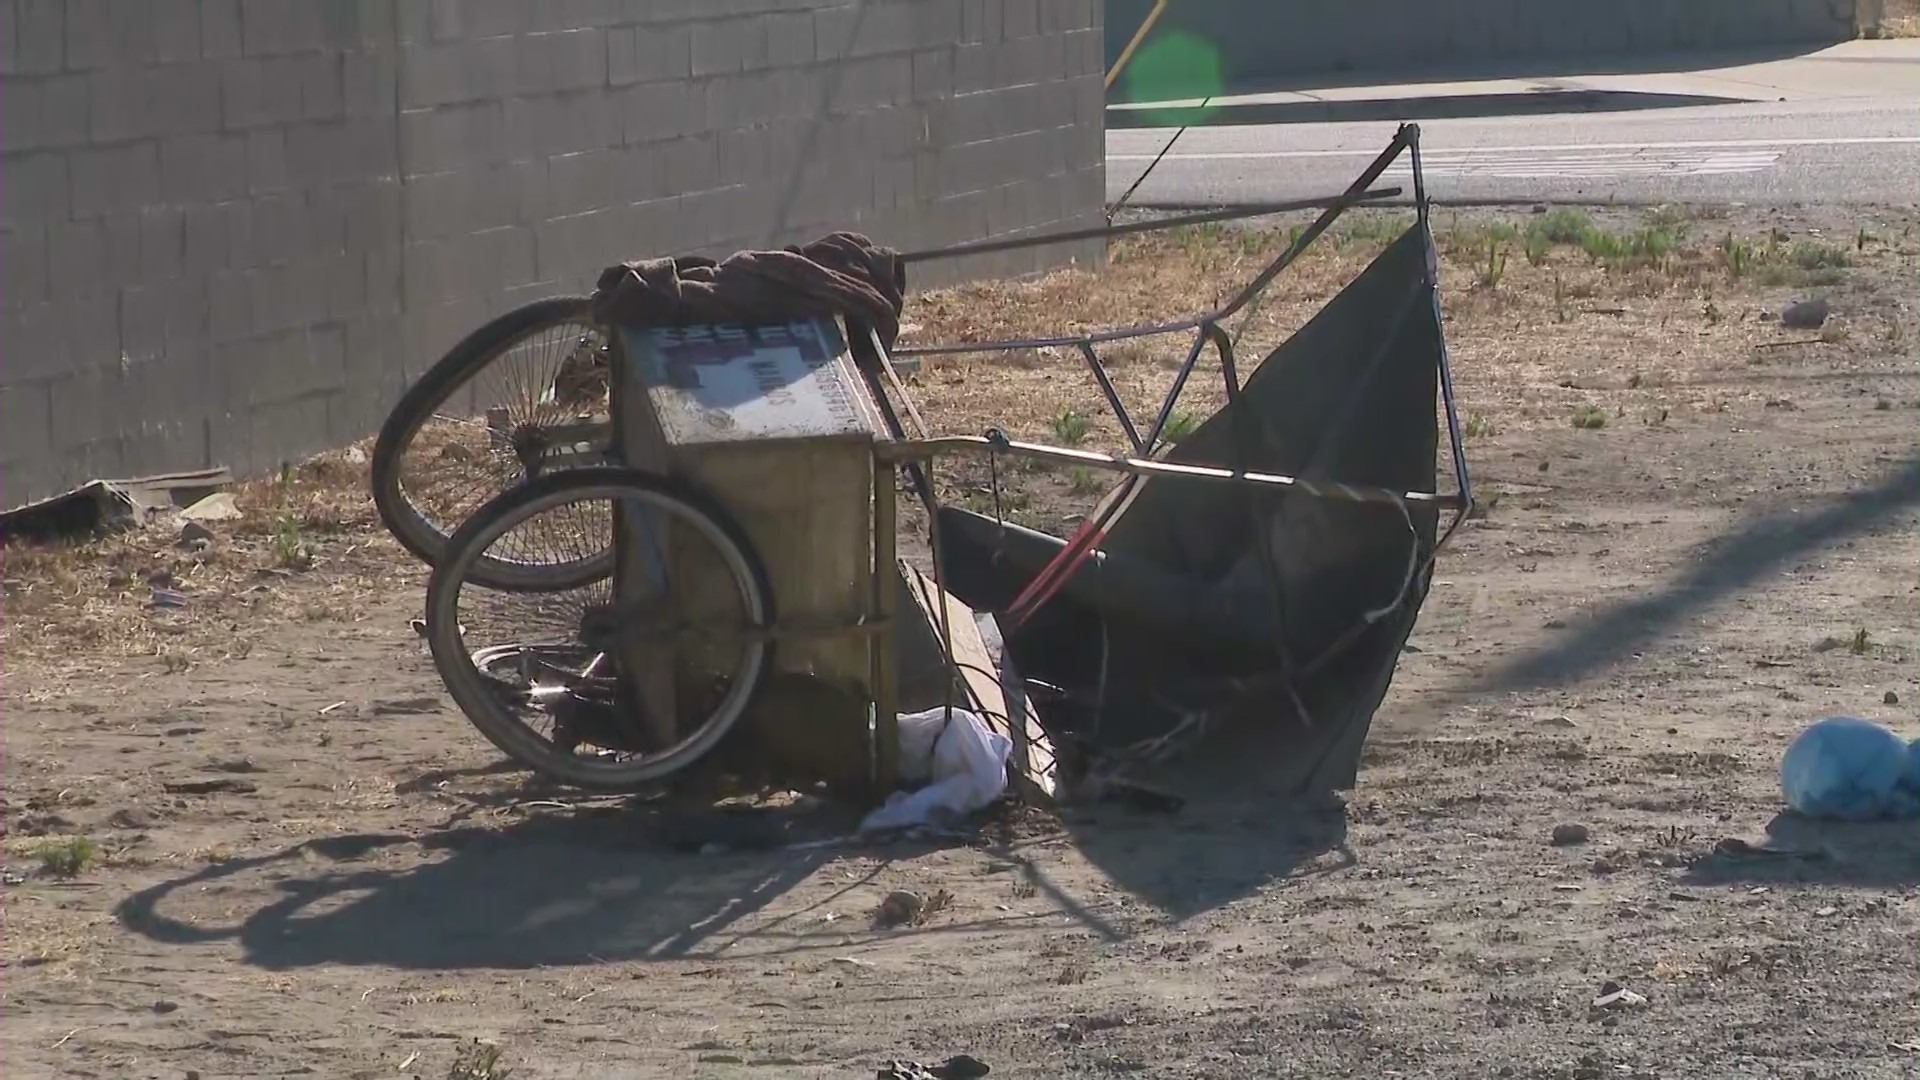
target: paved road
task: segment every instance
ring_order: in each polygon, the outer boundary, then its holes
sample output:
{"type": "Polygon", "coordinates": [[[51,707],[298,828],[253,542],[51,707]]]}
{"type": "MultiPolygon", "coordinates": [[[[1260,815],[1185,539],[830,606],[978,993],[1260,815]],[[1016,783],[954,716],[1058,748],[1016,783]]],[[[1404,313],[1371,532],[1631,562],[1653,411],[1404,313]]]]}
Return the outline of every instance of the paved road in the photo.
{"type": "MultiPolygon", "coordinates": [[[[1768,98],[1720,105],[1639,111],[1431,120],[1422,123],[1425,170],[1436,200],[1447,202],[1579,202],[1920,203],[1920,52],[1903,46],[1900,53],[1857,63],[1854,68],[1804,62],[1738,70],[1747,93],[1768,98]]],[[[1341,191],[1391,136],[1395,123],[1251,125],[1189,129],[1134,196],[1138,206],[1284,200],[1341,191]]],[[[1172,129],[1111,130],[1107,137],[1109,199],[1119,197],[1172,135],[1172,129]]],[[[1720,73],[1606,78],[1609,88],[1624,89],[1633,81],[1657,90],[1706,89],[1723,93],[1737,81],[1720,73]]],[[[1390,181],[1407,182],[1403,167],[1389,174],[1390,181]]]]}

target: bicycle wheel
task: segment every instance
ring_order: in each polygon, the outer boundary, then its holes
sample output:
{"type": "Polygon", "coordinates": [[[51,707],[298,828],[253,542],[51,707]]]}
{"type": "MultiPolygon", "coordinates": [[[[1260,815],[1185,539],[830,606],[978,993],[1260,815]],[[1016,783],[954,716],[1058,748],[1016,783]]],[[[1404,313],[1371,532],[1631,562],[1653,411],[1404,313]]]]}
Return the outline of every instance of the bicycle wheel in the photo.
{"type": "Polygon", "coordinates": [[[427,597],[427,636],[435,665],[453,698],[475,727],[508,756],[552,779],[592,790],[629,791],[657,782],[695,762],[719,744],[749,706],[772,660],[773,598],[760,560],[731,519],[676,483],[631,470],[607,468],[550,473],[491,499],[455,531],[431,577],[427,597]],[[493,589],[478,581],[472,571],[491,557],[512,563],[538,553],[557,563],[590,552],[610,553],[614,515],[626,515],[655,587],[644,600],[616,603],[610,574],[555,590],[493,589]],[[662,704],[662,685],[672,688],[671,706],[662,704]]]}
{"type": "MultiPolygon", "coordinates": [[[[608,464],[610,429],[607,416],[608,337],[590,321],[587,297],[560,297],[538,301],[501,315],[465,337],[408,390],[384,423],[372,451],[372,492],[381,519],[405,548],[432,566],[443,556],[450,534],[481,505],[502,492],[555,469],[608,464]]],[[[575,586],[609,571],[605,552],[595,552],[579,563],[549,564],[488,559],[472,568],[472,577],[496,587],[534,589],[575,586]]]]}

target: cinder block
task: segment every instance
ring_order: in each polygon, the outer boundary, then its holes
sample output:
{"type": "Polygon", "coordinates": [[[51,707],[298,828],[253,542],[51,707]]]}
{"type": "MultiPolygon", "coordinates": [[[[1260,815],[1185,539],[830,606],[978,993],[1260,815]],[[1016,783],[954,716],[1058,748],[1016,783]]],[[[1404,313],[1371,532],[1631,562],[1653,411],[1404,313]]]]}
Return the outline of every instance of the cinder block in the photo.
{"type": "Polygon", "coordinates": [[[210,314],[205,281],[198,279],[177,280],[121,289],[118,298],[118,316],[122,354],[134,362],[146,361],[191,347],[203,348],[211,341],[210,314]]]}
{"type": "Polygon", "coordinates": [[[391,29],[391,4],[383,3],[366,5],[338,0],[241,0],[242,51],[248,56],[285,55],[347,49],[385,38],[391,29]]]}
{"type": "Polygon", "coordinates": [[[395,159],[396,141],[393,120],[370,118],[360,120],[304,124],[289,129],[287,135],[287,162],[292,174],[306,184],[327,184],[399,176],[401,164],[395,159]]]}
{"type": "Polygon", "coordinates": [[[50,299],[51,266],[47,226],[29,222],[0,229],[0,308],[9,311],[42,303],[50,299]]]}
{"type": "Polygon", "coordinates": [[[964,0],[962,8],[962,26],[958,41],[963,44],[997,43],[1003,36],[1001,0],[964,0]]]}
{"type": "Polygon", "coordinates": [[[1042,0],[1000,0],[1002,8],[1002,32],[1005,39],[1015,39],[1040,34],[1039,12],[1042,0]]]}
{"type": "Polygon", "coordinates": [[[34,81],[9,82],[0,98],[0,151],[10,152],[40,148],[46,145],[40,131],[42,107],[40,87],[34,81]]]}
{"type": "Polygon", "coordinates": [[[161,197],[171,203],[218,202],[243,196],[249,191],[248,142],[245,135],[206,134],[182,136],[165,140],[160,146],[161,197]]]}
{"type": "Polygon", "coordinates": [[[572,92],[511,99],[505,103],[505,138],[510,157],[517,159],[550,157],[555,155],[600,149],[620,144],[625,138],[617,93],[599,88],[572,92]]]}
{"type": "Polygon", "coordinates": [[[955,51],[952,46],[927,49],[912,55],[912,96],[917,102],[948,97],[954,93],[954,71],[955,51]]]}
{"type": "Polygon", "coordinates": [[[184,232],[185,210],[178,207],[150,206],[142,209],[139,216],[140,256],[138,280],[144,283],[153,283],[173,280],[182,276],[184,271],[184,232]]]}
{"type": "Polygon", "coordinates": [[[549,200],[546,209],[551,216],[562,217],[634,201],[627,195],[631,158],[624,150],[615,148],[561,155],[548,161],[549,200]]]}
{"type": "Polygon", "coordinates": [[[62,70],[65,56],[65,37],[68,14],[66,0],[18,0],[15,17],[16,44],[12,71],[25,74],[51,73],[62,70]]]}
{"type": "Polygon", "coordinates": [[[138,280],[140,268],[140,230],[137,212],[123,212],[107,218],[52,223],[48,230],[50,254],[50,295],[56,302],[110,297],[118,286],[138,280]]]}
{"type": "Polygon", "coordinates": [[[701,129],[707,118],[705,103],[711,80],[691,83],[653,83],[631,87],[623,91],[617,111],[624,121],[623,140],[629,144],[655,143],[678,138],[701,129]]]}
{"type": "Polygon", "coordinates": [[[265,403],[254,407],[247,415],[247,468],[252,471],[266,471],[278,468],[285,463],[299,460],[328,447],[330,393],[317,393],[306,397],[265,403]]]}
{"type": "Polygon", "coordinates": [[[392,246],[364,251],[367,285],[366,292],[367,298],[366,313],[372,315],[397,315],[402,309],[402,259],[401,248],[397,239],[392,246]]]}
{"type": "Polygon", "coordinates": [[[409,236],[423,240],[443,239],[482,229],[530,222],[547,202],[541,194],[545,184],[546,162],[530,162],[416,177],[404,187],[404,218],[409,236]]]}
{"type": "Polygon", "coordinates": [[[216,346],[245,341],[253,336],[253,321],[250,308],[251,296],[250,271],[217,271],[207,278],[209,317],[209,333],[216,346]]]}
{"type": "Polygon", "coordinates": [[[391,117],[398,92],[399,57],[394,50],[383,49],[348,52],[341,57],[342,110],[348,118],[391,117]]]}
{"type": "Polygon", "coordinates": [[[199,9],[201,54],[204,59],[223,59],[241,56],[242,50],[239,0],[200,0],[199,9]]]}
{"type": "MultiPolygon", "coordinates": [[[[32,461],[46,457],[54,450],[52,437],[50,392],[46,382],[0,385],[0,462],[9,464],[32,461]]],[[[18,501],[11,491],[0,490],[9,507],[18,501]]]]}
{"type": "Polygon", "coordinates": [[[608,56],[604,33],[596,28],[532,34],[513,39],[515,72],[513,87],[516,94],[542,94],[606,85],[608,56]]]}
{"type": "Polygon", "coordinates": [[[92,69],[143,64],[155,59],[154,6],[140,0],[63,0],[66,66],[70,69],[92,69]]]}
{"type": "Polygon", "coordinates": [[[124,425],[121,365],[116,355],[110,362],[75,367],[50,383],[52,439],[57,450],[69,451],[116,438],[124,425]]]}
{"type": "Polygon", "coordinates": [[[400,101],[406,109],[506,98],[514,94],[519,73],[517,52],[519,38],[500,37],[407,48],[400,66],[400,101]]]}
{"type": "Polygon", "coordinates": [[[185,64],[156,67],[108,67],[92,74],[88,94],[91,137],[100,142],[218,130],[222,113],[221,74],[213,65],[185,64]]]}
{"type": "MultiPolygon", "coordinates": [[[[71,206],[74,217],[87,217],[135,210],[159,198],[159,174],[157,146],[150,141],[111,147],[78,149],[71,153],[71,206]]],[[[9,188],[20,182],[9,175],[9,188]]]]}
{"type": "Polygon", "coordinates": [[[498,100],[434,108],[410,109],[401,114],[400,133],[401,175],[407,177],[506,162],[510,156],[505,137],[505,108],[498,100]]]}
{"type": "Polygon", "coordinates": [[[811,64],[817,58],[816,21],[809,12],[800,11],[766,15],[767,66],[782,67],[811,64]]]}
{"type": "Polygon", "coordinates": [[[221,115],[227,128],[242,128],[289,123],[300,119],[303,113],[302,91],[299,81],[293,76],[301,63],[297,60],[282,58],[248,58],[228,60],[219,65],[221,81],[221,115]]]}

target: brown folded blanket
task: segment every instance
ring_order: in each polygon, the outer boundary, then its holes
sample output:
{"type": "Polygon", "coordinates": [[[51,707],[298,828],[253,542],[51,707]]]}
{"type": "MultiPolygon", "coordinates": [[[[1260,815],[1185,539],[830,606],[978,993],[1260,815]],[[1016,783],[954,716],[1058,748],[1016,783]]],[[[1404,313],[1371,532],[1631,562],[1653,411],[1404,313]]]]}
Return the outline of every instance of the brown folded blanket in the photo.
{"type": "Polygon", "coordinates": [[[905,266],[893,249],[873,245],[864,235],[838,231],[809,244],[777,250],[742,251],[719,261],[697,256],[668,257],[624,263],[601,272],[592,302],[593,317],[601,323],[665,326],[718,323],[760,324],[836,314],[869,324],[889,350],[898,337],[905,285],[905,266]]]}

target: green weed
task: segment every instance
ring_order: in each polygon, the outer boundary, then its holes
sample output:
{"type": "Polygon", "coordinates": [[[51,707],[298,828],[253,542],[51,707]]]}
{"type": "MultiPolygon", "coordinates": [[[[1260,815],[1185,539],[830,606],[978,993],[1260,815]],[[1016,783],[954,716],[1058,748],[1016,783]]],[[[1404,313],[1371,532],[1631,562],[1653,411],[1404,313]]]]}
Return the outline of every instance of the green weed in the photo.
{"type": "Polygon", "coordinates": [[[87,837],[80,836],[61,840],[44,842],[33,850],[33,854],[40,862],[43,871],[53,876],[63,878],[73,878],[85,871],[95,860],[99,853],[97,846],[87,837]]]}

